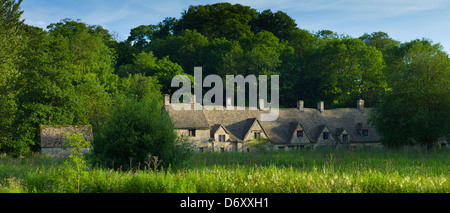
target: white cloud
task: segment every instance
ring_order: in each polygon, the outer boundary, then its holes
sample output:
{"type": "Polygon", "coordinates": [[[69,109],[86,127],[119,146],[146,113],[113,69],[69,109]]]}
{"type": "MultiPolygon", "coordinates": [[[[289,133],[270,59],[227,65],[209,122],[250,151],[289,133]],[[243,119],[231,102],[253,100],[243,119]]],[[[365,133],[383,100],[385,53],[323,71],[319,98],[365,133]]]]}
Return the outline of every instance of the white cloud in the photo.
{"type": "Polygon", "coordinates": [[[117,7],[104,7],[94,10],[90,11],[86,14],[85,14],[83,19],[86,23],[99,25],[110,24],[116,21],[123,20],[127,18],[131,15],[133,14],[133,10],[130,8],[128,4],[123,6],[117,7]]]}

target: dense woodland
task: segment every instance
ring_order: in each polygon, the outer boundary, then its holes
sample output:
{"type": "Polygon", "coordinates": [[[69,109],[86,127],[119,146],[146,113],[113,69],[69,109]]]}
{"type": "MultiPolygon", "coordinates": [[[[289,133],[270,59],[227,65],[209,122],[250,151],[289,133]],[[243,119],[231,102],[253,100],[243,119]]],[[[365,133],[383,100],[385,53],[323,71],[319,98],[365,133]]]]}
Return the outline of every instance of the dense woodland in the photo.
{"type": "Polygon", "coordinates": [[[385,32],[368,33],[356,38],[327,30],[312,32],[302,28],[300,20],[294,20],[285,12],[268,10],[258,11],[248,6],[225,3],[191,6],[177,18],[169,17],[159,22],[148,20],[149,24],[130,29],[130,35],[126,41],[119,41],[103,26],[91,25],[80,20],[64,19],[43,29],[25,24],[21,16],[20,1],[8,0],[0,2],[0,151],[17,156],[39,150],[39,125],[63,125],[90,124],[97,133],[111,113],[111,108],[119,103],[121,98],[133,96],[137,99],[150,96],[162,102],[162,94],[174,92],[177,88],[170,88],[171,79],[178,74],[193,75],[194,66],[203,66],[203,76],[214,74],[221,76],[230,75],[280,75],[280,106],[285,107],[295,107],[296,100],[305,100],[305,107],[314,107],[318,100],[324,101],[327,108],[342,107],[355,107],[357,99],[365,99],[365,105],[375,109],[370,121],[383,136],[386,144],[409,143],[420,142],[431,146],[440,138],[448,136],[450,125],[450,60],[448,55],[438,43],[425,39],[419,39],[402,43],[392,38],[385,32]]]}

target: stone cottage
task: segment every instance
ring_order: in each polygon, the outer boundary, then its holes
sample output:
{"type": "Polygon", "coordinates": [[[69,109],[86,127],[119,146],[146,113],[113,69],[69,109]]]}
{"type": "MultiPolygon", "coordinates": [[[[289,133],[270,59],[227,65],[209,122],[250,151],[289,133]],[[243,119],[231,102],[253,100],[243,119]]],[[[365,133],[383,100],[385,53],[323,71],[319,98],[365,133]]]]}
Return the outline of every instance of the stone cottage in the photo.
{"type": "Polygon", "coordinates": [[[253,148],[247,143],[262,138],[267,138],[270,142],[266,148],[278,150],[285,150],[302,149],[306,147],[335,146],[346,146],[350,147],[379,145],[380,137],[372,126],[366,124],[370,109],[364,107],[364,100],[359,100],[354,108],[324,109],[324,102],[319,102],[317,108],[305,108],[302,100],[298,101],[297,108],[280,108],[278,120],[272,121],[260,121],[261,113],[268,113],[260,107],[240,109],[212,110],[206,108],[195,102],[195,98],[191,98],[190,109],[174,110],[174,104],[170,104],[170,96],[165,94],[163,110],[167,111],[174,123],[177,133],[188,136],[199,152],[212,151],[220,152],[231,151],[249,151],[253,148]],[[195,106],[202,110],[194,110],[195,106]]]}

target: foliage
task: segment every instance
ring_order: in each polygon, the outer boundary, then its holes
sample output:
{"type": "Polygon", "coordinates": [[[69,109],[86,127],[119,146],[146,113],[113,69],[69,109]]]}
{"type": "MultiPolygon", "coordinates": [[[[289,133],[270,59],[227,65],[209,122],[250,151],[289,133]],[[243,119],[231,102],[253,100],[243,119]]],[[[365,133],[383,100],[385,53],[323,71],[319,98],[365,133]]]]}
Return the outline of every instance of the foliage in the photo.
{"type": "Polygon", "coordinates": [[[443,52],[441,47],[426,40],[416,40],[402,45],[397,48],[405,50],[397,71],[390,74],[390,82],[391,90],[387,91],[380,100],[378,105],[373,112],[370,121],[382,135],[384,144],[391,146],[399,146],[404,144],[399,141],[407,143],[418,143],[432,148],[439,138],[447,137],[450,130],[449,124],[450,118],[450,60],[447,53],[443,52]]]}
{"type": "MultiPolygon", "coordinates": [[[[183,169],[175,170],[171,169],[164,171],[145,170],[123,171],[96,167],[89,170],[86,176],[80,176],[80,188],[82,193],[446,193],[450,192],[450,183],[448,177],[450,166],[448,155],[448,150],[442,149],[429,152],[423,149],[389,149],[368,148],[364,149],[321,149],[301,150],[285,152],[265,152],[239,153],[235,152],[223,153],[196,153],[189,166],[183,169]]],[[[66,182],[65,188],[59,183],[66,178],[61,166],[65,162],[61,159],[53,159],[40,156],[35,156],[30,158],[14,159],[7,157],[0,157],[0,192],[45,193],[69,193],[76,192],[78,182],[66,182]]]]}
{"type": "Polygon", "coordinates": [[[284,40],[289,40],[291,32],[297,28],[297,25],[293,19],[287,14],[281,11],[278,11],[274,13],[270,10],[265,10],[257,13],[255,18],[253,18],[250,24],[253,33],[258,33],[262,31],[268,31],[275,35],[278,38],[284,40]]]}
{"type": "Polygon", "coordinates": [[[380,51],[384,54],[387,50],[400,44],[400,42],[396,41],[389,37],[388,33],[383,32],[379,31],[381,32],[374,32],[370,34],[365,33],[365,34],[359,37],[359,39],[363,41],[369,47],[375,47],[376,49],[380,51]]]}
{"type": "Polygon", "coordinates": [[[356,101],[361,98],[365,99],[368,106],[374,105],[376,101],[377,93],[382,92],[385,86],[385,82],[382,74],[383,64],[381,53],[374,48],[366,46],[361,40],[350,38],[344,38],[340,39],[332,39],[326,42],[324,46],[316,50],[313,57],[318,59],[309,65],[313,65],[304,70],[305,78],[315,85],[317,93],[310,93],[308,99],[314,99],[314,97],[320,97],[330,105],[336,101],[342,106],[353,106],[356,101]],[[375,97],[370,96],[375,92],[375,97]],[[309,72],[315,72],[314,75],[309,72]]]}
{"type": "Polygon", "coordinates": [[[143,166],[149,155],[158,157],[162,162],[162,166],[176,165],[180,164],[189,157],[189,151],[184,144],[184,141],[180,141],[174,130],[172,122],[167,113],[161,113],[162,104],[160,98],[152,96],[145,96],[138,99],[132,96],[119,96],[111,110],[110,116],[96,136],[93,144],[94,154],[100,163],[105,163],[107,167],[128,169],[143,166]]]}
{"type": "MultiPolygon", "coordinates": [[[[22,60],[17,64],[20,70],[20,74],[17,78],[15,87],[16,93],[14,100],[17,104],[17,109],[15,113],[16,137],[21,137],[15,140],[16,147],[23,147],[35,151],[39,150],[39,124],[51,125],[91,124],[95,132],[112,102],[111,96],[117,93],[117,84],[118,78],[113,73],[114,64],[112,51],[107,45],[110,40],[110,35],[102,28],[98,26],[89,26],[84,23],[66,19],[61,22],[49,26],[49,33],[39,28],[25,25],[23,28],[22,37],[24,48],[22,60]]],[[[13,150],[4,150],[8,153],[13,153],[13,150]]]]}
{"type": "Polygon", "coordinates": [[[22,140],[20,135],[21,131],[21,127],[15,125],[15,122],[18,104],[16,100],[17,89],[16,86],[17,79],[20,75],[19,67],[17,65],[21,60],[21,55],[24,48],[22,35],[23,20],[20,20],[23,11],[19,10],[22,0],[17,1],[13,0],[5,0],[0,2],[0,86],[0,152],[6,152],[17,156],[24,155],[29,153],[29,148],[27,145],[27,141],[22,140]]]}
{"type": "Polygon", "coordinates": [[[201,56],[201,52],[204,47],[208,45],[208,41],[207,37],[206,37],[195,30],[191,30],[187,29],[176,35],[165,39],[158,39],[154,41],[149,44],[146,50],[154,53],[156,57],[161,58],[169,57],[166,59],[169,60],[169,59],[175,63],[180,65],[187,74],[194,75],[194,66],[202,65],[204,59],[201,56]]]}
{"type": "Polygon", "coordinates": [[[130,35],[126,41],[127,43],[140,51],[144,50],[145,47],[152,41],[158,39],[164,39],[171,35],[172,35],[172,31],[175,24],[176,20],[175,18],[167,18],[156,25],[141,25],[135,28],[131,29],[130,35]]]}
{"type": "Polygon", "coordinates": [[[187,10],[183,12],[181,18],[176,23],[174,27],[174,34],[177,35],[188,29],[192,31],[195,30],[210,39],[222,37],[232,40],[236,40],[251,35],[251,29],[250,22],[256,13],[256,10],[249,7],[238,4],[222,3],[215,3],[217,4],[207,5],[190,6],[187,10]]]}
{"type": "Polygon", "coordinates": [[[262,137],[257,138],[259,139],[253,139],[246,142],[247,145],[251,148],[257,150],[259,150],[265,146],[270,144],[270,140],[268,138],[262,137]]]}
{"type": "Polygon", "coordinates": [[[133,64],[122,65],[117,72],[120,77],[127,77],[128,75],[141,74],[145,76],[151,76],[158,80],[158,81],[162,86],[161,91],[164,93],[171,93],[172,90],[171,85],[172,78],[178,75],[186,75],[183,70],[182,67],[177,64],[170,61],[168,57],[162,59],[158,59],[154,56],[152,52],[146,53],[147,52],[142,52],[137,55],[133,63],[133,64]]]}
{"type": "Polygon", "coordinates": [[[169,17],[159,22],[138,26],[130,30],[130,36],[125,41],[118,41],[103,27],[68,18],[49,25],[46,30],[24,24],[21,18],[20,1],[6,0],[0,3],[0,128],[0,152],[16,156],[24,156],[39,150],[39,125],[64,125],[91,124],[96,134],[107,123],[113,108],[120,108],[125,96],[134,98],[138,102],[151,96],[161,100],[161,93],[172,93],[171,80],[175,75],[186,74],[192,79],[194,66],[203,66],[203,75],[276,75],[280,75],[280,107],[295,107],[297,100],[304,100],[305,107],[315,107],[317,101],[325,101],[327,108],[344,107],[354,107],[357,99],[365,99],[365,106],[376,108],[373,120],[388,144],[404,141],[432,145],[435,141],[448,135],[448,80],[447,56],[441,48],[426,40],[417,40],[403,43],[390,38],[386,32],[375,32],[355,38],[328,30],[313,32],[298,27],[296,22],[283,11],[257,10],[248,6],[226,3],[191,6],[181,14],[180,18],[169,17]],[[401,115],[399,120],[390,115],[401,115]]]}
{"type": "Polygon", "coordinates": [[[63,175],[60,183],[63,188],[69,192],[78,192],[78,193],[83,191],[81,184],[81,180],[88,175],[89,167],[85,159],[84,150],[90,150],[91,146],[90,142],[83,139],[82,133],[75,133],[67,132],[63,134],[67,139],[64,144],[63,149],[71,152],[69,159],[64,162],[62,169],[63,175]]]}

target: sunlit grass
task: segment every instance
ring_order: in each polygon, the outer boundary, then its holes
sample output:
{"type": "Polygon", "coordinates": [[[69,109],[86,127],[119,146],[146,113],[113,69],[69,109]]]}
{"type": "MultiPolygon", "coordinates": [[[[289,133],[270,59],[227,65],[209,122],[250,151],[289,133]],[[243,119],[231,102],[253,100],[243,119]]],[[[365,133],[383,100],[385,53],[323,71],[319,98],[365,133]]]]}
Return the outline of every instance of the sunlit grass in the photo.
{"type": "MultiPolygon", "coordinates": [[[[287,152],[218,153],[197,153],[186,168],[167,168],[162,171],[156,171],[149,169],[137,169],[133,171],[119,171],[103,168],[91,168],[84,174],[79,177],[80,192],[122,193],[233,193],[414,193],[429,193],[450,192],[450,150],[444,149],[429,152],[421,149],[403,149],[399,150],[377,149],[356,149],[352,150],[334,149],[316,149],[287,152]]],[[[64,159],[56,159],[39,156],[21,159],[12,159],[3,155],[0,159],[0,192],[15,193],[59,193],[74,192],[74,182],[68,176],[62,168],[64,159]]]]}

